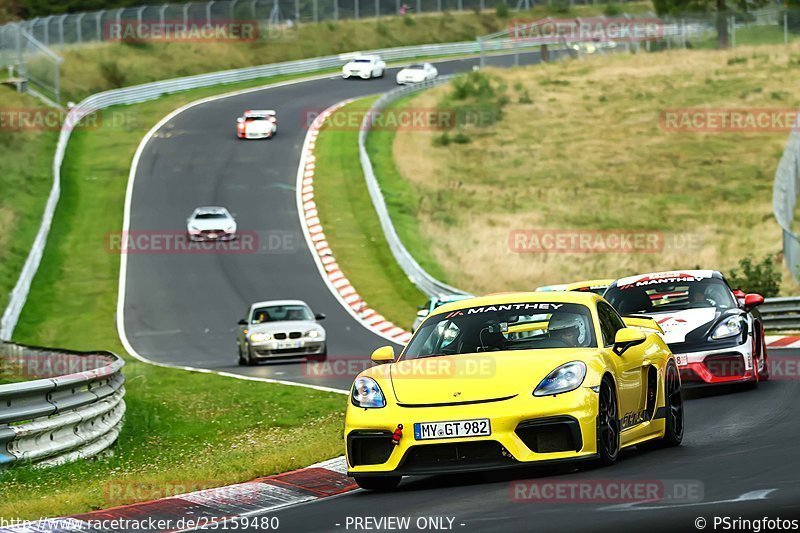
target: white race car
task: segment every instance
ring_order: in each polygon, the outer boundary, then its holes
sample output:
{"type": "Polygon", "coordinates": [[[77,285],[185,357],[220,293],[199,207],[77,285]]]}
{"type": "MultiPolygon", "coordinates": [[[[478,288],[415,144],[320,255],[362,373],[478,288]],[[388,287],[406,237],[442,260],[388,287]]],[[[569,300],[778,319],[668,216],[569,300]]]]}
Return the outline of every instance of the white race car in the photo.
{"type": "Polygon", "coordinates": [[[416,63],[402,69],[397,73],[396,80],[397,84],[410,84],[419,83],[436,78],[439,75],[437,70],[431,63],[416,63]]]}
{"type": "Polygon", "coordinates": [[[190,240],[195,241],[229,241],[236,238],[237,225],[235,220],[228,210],[223,207],[198,207],[187,220],[187,230],[190,240]]]}
{"type": "Polygon", "coordinates": [[[365,55],[354,58],[344,65],[342,69],[342,75],[345,80],[351,77],[358,77],[364,79],[368,79],[376,77],[383,77],[386,69],[386,64],[378,55],[365,55]]]}
{"type": "Polygon", "coordinates": [[[277,119],[275,110],[249,110],[244,112],[243,116],[237,118],[237,137],[241,139],[260,139],[273,137],[277,131],[277,119]]]}
{"type": "Polygon", "coordinates": [[[239,332],[237,338],[239,365],[253,365],[263,360],[286,357],[304,357],[311,360],[322,361],[327,357],[326,336],[325,329],[317,322],[325,318],[324,314],[314,314],[305,302],[298,300],[277,300],[253,303],[247,310],[247,317],[239,321],[239,332]]]}

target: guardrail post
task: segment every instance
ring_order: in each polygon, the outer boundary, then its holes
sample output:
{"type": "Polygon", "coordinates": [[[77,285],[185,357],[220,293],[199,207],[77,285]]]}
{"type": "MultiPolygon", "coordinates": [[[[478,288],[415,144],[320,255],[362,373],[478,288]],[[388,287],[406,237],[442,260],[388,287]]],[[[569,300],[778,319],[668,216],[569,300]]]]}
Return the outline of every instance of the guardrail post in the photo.
{"type": "MultiPolygon", "coordinates": [[[[295,0],[294,3],[295,16],[295,20],[296,24],[300,24],[300,7],[299,0],[295,0]]],[[[356,3],[356,18],[358,18],[358,0],[356,0],[355,5],[356,3]]]]}
{"type": "Polygon", "coordinates": [[[380,17],[379,0],[375,0],[374,4],[375,12],[375,17],[376,19],[380,17]]]}
{"type": "Polygon", "coordinates": [[[788,44],[788,12],[784,10],[783,15],[783,19],[784,39],[784,44],[788,44]]]}
{"type": "Polygon", "coordinates": [[[318,4],[318,0],[313,0],[313,19],[315,23],[319,23],[318,4]]]}

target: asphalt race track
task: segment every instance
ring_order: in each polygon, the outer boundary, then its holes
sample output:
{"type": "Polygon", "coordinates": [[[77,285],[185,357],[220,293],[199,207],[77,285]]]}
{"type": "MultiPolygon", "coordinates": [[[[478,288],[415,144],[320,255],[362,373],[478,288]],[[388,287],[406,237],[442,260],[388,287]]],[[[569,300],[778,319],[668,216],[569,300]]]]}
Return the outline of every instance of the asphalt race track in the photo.
{"type": "MultiPolygon", "coordinates": [[[[131,205],[131,231],[184,232],[186,216],[198,205],[223,205],[236,215],[240,229],[290,236],[293,243],[251,254],[129,254],[128,259],[124,328],[129,341],[138,353],[154,361],[348,389],[350,376],[319,378],[306,375],[301,361],[239,368],[235,348],[236,323],[251,302],[264,299],[301,298],[317,312],[326,313],[330,360],[353,357],[367,359],[371,351],[387,342],[358,324],[328,291],[302,238],[294,191],[307,111],[319,111],[343,99],[386,91],[393,87],[395,69],[389,69],[384,80],[342,80],[338,76],[261,90],[192,107],[166,123],[147,144],[139,163],[131,205]],[[247,108],[276,108],[280,121],[278,134],[273,140],[243,142],[234,138],[234,119],[247,108]]],[[[764,383],[756,390],[744,391],[725,389],[692,393],[686,404],[686,434],[681,448],[649,451],[628,450],[614,467],[566,466],[477,474],[406,479],[395,493],[354,492],[273,512],[284,531],[355,531],[355,517],[412,517],[410,531],[417,531],[417,517],[445,517],[444,527],[424,530],[499,531],[600,531],[623,528],[633,531],[696,531],[696,518],[706,519],[705,530],[714,531],[713,516],[784,519],[800,517],[800,459],[796,451],[800,436],[800,387],[796,369],[800,351],[774,350],[769,357],[793,362],[794,375],[764,383]],[[655,483],[662,488],[658,502],[628,504],[618,501],[515,501],[513,483],[522,479],[541,483],[571,481],[655,483]],[[684,503],[669,499],[668,486],[694,491],[684,503]]],[[[469,70],[477,60],[438,62],[440,73],[469,70]]],[[[396,530],[384,524],[371,530],[396,530]]]]}
{"type": "MultiPolygon", "coordinates": [[[[338,76],[252,92],[188,108],[163,125],[148,142],[138,164],[131,204],[130,234],[165,234],[186,232],[186,219],[198,205],[226,206],[236,218],[240,232],[257,231],[260,253],[222,254],[128,253],[124,322],[127,338],[138,354],[155,361],[232,372],[273,379],[292,380],[345,389],[352,383],[351,376],[310,376],[299,362],[238,367],[235,343],[238,321],[254,301],[288,298],[305,300],[315,312],[326,313],[329,358],[368,358],[373,349],[390,343],[363,327],[345,311],[323,282],[303,237],[296,207],[295,186],[301,148],[307,131],[307,117],[345,99],[384,92],[394,88],[397,69],[388,69],[383,80],[344,80],[338,76]],[[272,140],[242,141],[235,138],[235,119],[246,109],[276,109],[279,121],[278,133],[272,140]]],[[[472,69],[478,59],[437,62],[440,75],[472,69]]],[[[512,57],[493,57],[491,64],[513,64],[512,57]]],[[[520,55],[520,63],[538,62],[537,55],[520,55]]]]}

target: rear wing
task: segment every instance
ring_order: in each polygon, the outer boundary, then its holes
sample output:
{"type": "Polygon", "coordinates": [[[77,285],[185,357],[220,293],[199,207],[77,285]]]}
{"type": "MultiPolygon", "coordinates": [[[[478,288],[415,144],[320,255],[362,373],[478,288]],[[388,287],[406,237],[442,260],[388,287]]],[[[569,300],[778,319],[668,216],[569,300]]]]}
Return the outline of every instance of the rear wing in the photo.
{"type": "Polygon", "coordinates": [[[653,318],[643,315],[629,315],[622,317],[626,327],[630,327],[638,329],[647,334],[655,332],[663,335],[664,331],[660,326],[653,318]]]}

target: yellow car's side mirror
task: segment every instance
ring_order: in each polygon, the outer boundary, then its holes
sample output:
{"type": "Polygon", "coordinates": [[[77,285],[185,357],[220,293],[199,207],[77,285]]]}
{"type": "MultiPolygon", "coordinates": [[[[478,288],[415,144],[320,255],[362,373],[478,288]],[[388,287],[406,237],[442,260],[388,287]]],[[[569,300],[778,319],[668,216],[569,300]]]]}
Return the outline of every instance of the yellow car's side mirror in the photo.
{"type": "Polygon", "coordinates": [[[645,333],[637,329],[631,327],[627,327],[618,330],[615,336],[615,342],[614,340],[613,350],[617,355],[621,355],[628,349],[633,346],[643,343],[646,339],[645,333]]]}
{"type": "Polygon", "coordinates": [[[394,362],[395,358],[394,348],[391,346],[385,346],[375,350],[371,356],[371,360],[376,363],[382,364],[383,363],[389,363],[394,362]]]}

